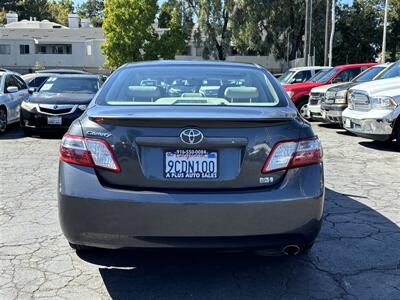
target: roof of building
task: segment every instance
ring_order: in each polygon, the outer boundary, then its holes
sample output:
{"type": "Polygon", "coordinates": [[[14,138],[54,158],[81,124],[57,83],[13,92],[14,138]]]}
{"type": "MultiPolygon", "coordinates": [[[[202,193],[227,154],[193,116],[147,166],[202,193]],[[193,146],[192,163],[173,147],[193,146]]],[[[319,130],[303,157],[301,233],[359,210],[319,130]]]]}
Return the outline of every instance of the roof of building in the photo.
{"type": "Polygon", "coordinates": [[[27,29],[46,29],[61,28],[68,29],[68,27],[62,25],[48,20],[39,21],[33,20],[22,20],[18,22],[13,22],[5,25],[4,27],[7,28],[22,29],[20,28],[27,29]]]}
{"type": "Polygon", "coordinates": [[[40,44],[46,42],[58,42],[62,43],[76,41],[102,40],[104,37],[103,32],[101,28],[75,28],[77,29],[63,28],[45,29],[41,28],[0,28],[0,39],[8,39],[15,40],[23,39],[27,40],[34,39],[36,44],[40,44]]]}

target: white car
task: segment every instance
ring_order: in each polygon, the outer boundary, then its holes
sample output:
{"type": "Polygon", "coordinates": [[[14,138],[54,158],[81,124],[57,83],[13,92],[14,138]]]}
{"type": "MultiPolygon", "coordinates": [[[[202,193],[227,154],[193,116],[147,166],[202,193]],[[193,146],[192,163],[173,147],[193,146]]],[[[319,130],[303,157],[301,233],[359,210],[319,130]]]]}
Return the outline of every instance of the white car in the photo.
{"type": "Polygon", "coordinates": [[[299,83],[304,82],[308,80],[316,74],[322,70],[330,69],[330,67],[318,66],[311,66],[307,67],[300,67],[292,68],[287,71],[281,75],[278,79],[283,85],[286,84],[299,83]]]}
{"type": "Polygon", "coordinates": [[[395,78],[385,79],[365,83],[355,86],[349,90],[348,99],[349,102],[348,107],[343,113],[343,125],[345,129],[357,135],[379,141],[389,141],[395,139],[400,147],[400,76],[395,78]]]}
{"type": "Polygon", "coordinates": [[[16,73],[8,71],[0,71],[0,133],[4,133],[8,125],[12,123],[19,122],[20,116],[20,107],[21,103],[29,98],[28,88],[24,80],[16,73]]]}

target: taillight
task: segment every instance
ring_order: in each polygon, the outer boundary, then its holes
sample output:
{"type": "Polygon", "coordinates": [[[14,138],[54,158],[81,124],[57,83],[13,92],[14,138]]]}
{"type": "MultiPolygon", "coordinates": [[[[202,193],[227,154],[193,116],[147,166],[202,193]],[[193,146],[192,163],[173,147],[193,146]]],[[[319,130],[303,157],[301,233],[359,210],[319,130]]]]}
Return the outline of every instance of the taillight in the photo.
{"type": "Polygon", "coordinates": [[[74,135],[66,134],[62,140],[60,150],[60,159],[65,162],[85,166],[104,169],[116,172],[120,172],[120,168],[114,156],[110,145],[105,141],[100,139],[86,138],[74,135]]]}
{"type": "Polygon", "coordinates": [[[271,151],[263,168],[261,173],[270,173],[282,170],[290,169],[318,163],[322,162],[323,153],[322,148],[320,141],[317,136],[312,138],[292,141],[283,141],[276,144],[271,151]]]}

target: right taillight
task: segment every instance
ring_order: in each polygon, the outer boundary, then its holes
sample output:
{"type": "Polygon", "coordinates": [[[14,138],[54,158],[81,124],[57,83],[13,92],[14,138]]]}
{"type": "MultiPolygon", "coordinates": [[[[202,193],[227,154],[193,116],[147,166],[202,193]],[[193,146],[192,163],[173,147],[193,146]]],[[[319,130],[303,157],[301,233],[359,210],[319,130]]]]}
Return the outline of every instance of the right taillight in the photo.
{"type": "Polygon", "coordinates": [[[262,173],[270,173],[282,170],[286,170],[292,168],[296,168],[304,166],[318,163],[322,162],[323,153],[322,148],[320,141],[317,137],[313,137],[305,139],[289,141],[283,141],[276,144],[271,151],[262,170],[262,173]]]}
{"type": "Polygon", "coordinates": [[[85,138],[84,137],[67,134],[62,139],[60,150],[60,159],[65,162],[85,166],[96,168],[99,168],[115,172],[120,172],[120,168],[114,156],[111,148],[107,142],[101,139],[85,138]]]}

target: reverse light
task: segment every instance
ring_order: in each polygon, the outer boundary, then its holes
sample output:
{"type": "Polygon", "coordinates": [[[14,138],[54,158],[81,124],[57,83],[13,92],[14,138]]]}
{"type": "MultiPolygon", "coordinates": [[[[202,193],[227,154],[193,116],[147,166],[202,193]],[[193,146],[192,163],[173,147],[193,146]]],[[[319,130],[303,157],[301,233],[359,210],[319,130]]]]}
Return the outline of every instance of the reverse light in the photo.
{"type": "Polygon", "coordinates": [[[110,145],[105,141],[100,139],[88,138],[67,134],[62,139],[60,150],[60,159],[65,162],[85,166],[96,168],[99,168],[115,172],[120,172],[120,168],[114,156],[110,145]]]}
{"type": "Polygon", "coordinates": [[[322,147],[320,141],[317,136],[312,138],[292,141],[283,141],[276,144],[271,151],[262,170],[262,173],[270,173],[278,171],[301,167],[322,162],[323,152],[322,147]]]}

